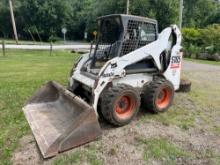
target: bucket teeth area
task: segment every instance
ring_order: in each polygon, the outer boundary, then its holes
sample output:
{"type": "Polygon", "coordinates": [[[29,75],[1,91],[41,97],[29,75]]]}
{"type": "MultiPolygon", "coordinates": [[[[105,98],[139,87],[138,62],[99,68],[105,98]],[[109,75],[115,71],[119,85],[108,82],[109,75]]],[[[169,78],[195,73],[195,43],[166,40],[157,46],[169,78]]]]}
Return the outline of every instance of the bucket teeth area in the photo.
{"type": "Polygon", "coordinates": [[[70,149],[89,142],[95,139],[101,135],[101,130],[95,113],[92,107],[78,97],[73,94],[57,83],[51,81],[44,86],[28,101],[26,105],[23,109],[25,116],[31,128],[38,145],[43,156],[45,158],[51,157],[56,155],[60,152],[70,149]]]}

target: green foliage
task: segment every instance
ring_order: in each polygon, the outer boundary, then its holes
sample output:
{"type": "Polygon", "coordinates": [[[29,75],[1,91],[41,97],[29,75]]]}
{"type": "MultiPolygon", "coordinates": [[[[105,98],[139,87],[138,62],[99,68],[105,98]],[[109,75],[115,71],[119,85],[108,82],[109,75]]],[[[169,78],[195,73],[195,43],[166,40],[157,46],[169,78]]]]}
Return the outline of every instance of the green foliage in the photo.
{"type": "Polygon", "coordinates": [[[30,30],[34,35],[37,39],[37,33],[36,29],[37,29],[44,40],[48,40],[50,36],[56,36],[61,35],[61,28],[65,26],[68,20],[71,13],[71,9],[69,4],[68,4],[67,0],[52,0],[54,1],[49,0],[45,1],[46,0],[22,0],[21,6],[19,11],[17,15],[20,19],[18,23],[19,31],[24,33],[23,34],[24,36],[28,36],[30,30]]]}
{"type": "Polygon", "coordinates": [[[190,45],[191,44],[196,45],[200,42],[201,34],[199,30],[200,29],[190,28],[183,28],[182,30],[182,34],[184,38],[184,41],[187,42],[185,43],[190,45]]]}
{"type": "Polygon", "coordinates": [[[63,40],[62,38],[58,37],[54,36],[56,37],[53,36],[50,36],[48,40],[48,41],[53,42],[55,42],[63,40]]]}
{"type": "Polygon", "coordinates": [[[204,27],[208,25],[208,23],[217,23],[216,21],[220,18],[216,18],[211,21],[210,20],[213,16],[217,17],[219,17],[220,15],[217,16],[217,14],[220,9],[219,1],[209,0],[184,0],[184,14],[183,23],[185,27],[204,27]]]}
{"type": "MultiPolygon", "coordinates": [[[[48,41],[52,37],[62,37],[61,28],[63,27],[67,27],[68,31],[66,35],[68,39],[83,39],[85,30],[88,34],[88,38],[93,39],[92,31],[96,30],[96,18],[103,15],[111,14],[118,13],[116,14],[126,13],[126,0],[79,0],[18,0],[14,1],[13,0],[15,16],[19,37],[22,39],[31,39],[30,31],[36,40],[39,40],[38,33],[44,41],[48,41]]],[[[161,30],[171,24],[178,24],[179,14],[178,16],[179,4],[179,0],[130,0],[130,14],[153,18],[157,19],[159,24],[159,29],[161,30]]],[[[188,0],[184,0],[184,16],[183,23],[185,27],[204,27],[207,25],[220,22],[220,6],[218,1],[210,0],[188,0]]],[[[13,37],[13,33],[8,5],[8,0],[0,0],[0,37],[13,37]]]]}
{"type": "Polygon", "coordinates": [[[196,54],[204,52],[207,52],[211,54],[218,53],[220,53],[220,24],[212,24],[214,25],[210,25],[207,27],[202,29],[192,28],[183,28],[182,31],[184,41],[183,44],[187,53],[196,55],[196,54]]]}
{"type": "Polygon", "coordinates": [[[12,30],[11,23],[7,20],[10,20],[10,14],[8,8],[6,8],[7,4],[8,1],[6,0],[1,0],[0,3],[0,36],[7,37],[12,37],[9,35],[12,30]]]}
{"type": "Polygon", "coordinates": [[[210,53],[212,53],[219,52],[220,54],[220,24],[213,24],[215,25],[211,25],[204,29],[201,29],[201,37],[203,44],[205,48],[210,48],[211,46],[210,53]]]}
{"type": "Polygon", "coordinates": [[[178,23],[178,17],[179,19],[178,13],[178,9],[179,1],[177,0],[165,0],[167,1],[161,0],[156,0],[158,1],[150,0],[139,0],[135,1],[131,1],[131,13],[135,15],[137,15],[146,16],[150,18],[154,18],[158,20],[159,26],[160,31],[171,24],[178,23]],[[165,13],[167,14],[164,14],[165,13]]]}

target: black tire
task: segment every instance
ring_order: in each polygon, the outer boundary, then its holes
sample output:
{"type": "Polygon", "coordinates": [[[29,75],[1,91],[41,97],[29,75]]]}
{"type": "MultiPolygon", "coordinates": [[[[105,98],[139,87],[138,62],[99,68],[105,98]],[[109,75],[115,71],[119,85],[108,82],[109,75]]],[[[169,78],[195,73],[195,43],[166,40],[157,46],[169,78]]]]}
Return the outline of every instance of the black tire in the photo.
{"type": "Polygon", "coordinates": [[[174,96],[174,88],[172,84],[168,81],[162,78],[157,78],[151,82],[145,85],[144,84],[143,91],[142,100],[142,104],[145,109],[155,113],[161,113],[167,111],[168,109],[172,104],[174,96]]]}
{"type": "Polygon", "coordinates": [[[189,80],[181,79],[180,84],[180,86],[178,90],[176,91],[179,92],[187,93],[191,91],[191,82],[189,80]]]}
{"type": "Polygon", "coordinates": [[[138,112],[140,107],[140,95],[138,91],[134,88],[131,86],[123,84],[119,84],[116,86],[114,86],[107,89],[103,91],[101,105],[101,111],[103,118],[109,122],[110,123],[116,126],[122,126],[127,124],[131,122],[138,112]]]}

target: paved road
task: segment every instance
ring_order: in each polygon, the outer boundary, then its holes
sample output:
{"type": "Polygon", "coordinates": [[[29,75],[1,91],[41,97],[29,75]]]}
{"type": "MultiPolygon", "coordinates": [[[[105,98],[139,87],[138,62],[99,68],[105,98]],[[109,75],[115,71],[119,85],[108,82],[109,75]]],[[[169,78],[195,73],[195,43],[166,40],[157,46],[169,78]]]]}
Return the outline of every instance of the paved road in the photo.
{"type": "Polygon", "coordinates": [[[214,72],[212,71],[216,72],[220,72],[220,66],[218,66],[207,64],[195,63],[197,62],[184,61],[183,64],[183,70],[185,71],[189,71],[204,72],[214,72]]]}
{"type": "MultiPolygon", "coordinates": [[[[200,88],[210,88],[214,87],[215,88],[220,89],[220,66],[218,66],[207,64],[202,64],[194,62],[184,61],[183,66],[183,76],[181,77],[189,79],[194,83],[195,83],[199,84],[200,88]]],[[[198,90],[200,90],[199,88],[198,90]]]]}

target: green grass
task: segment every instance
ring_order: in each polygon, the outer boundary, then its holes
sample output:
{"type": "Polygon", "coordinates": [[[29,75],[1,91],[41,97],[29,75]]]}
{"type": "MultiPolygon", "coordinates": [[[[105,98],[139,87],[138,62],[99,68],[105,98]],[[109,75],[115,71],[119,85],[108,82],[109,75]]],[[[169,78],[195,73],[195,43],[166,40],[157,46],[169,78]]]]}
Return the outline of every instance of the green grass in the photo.
{"type": "Polygon", "coordinates": [[[66,86],[68,77],[69,71],[75,59],[78,58],[78,55],[70,53],[66,51],[59,51],[53,52],[53,56],[49,56],[49,51],[7,51],[7,57],[0,57],[0,164],[10,164],[10,158],[15,148],[17,147],[18,141],[22,136],[30,132],[29,127],[24,117],[22,110],[21,110],[24,103],[34,92],[37,89],[44,83],[49,80],[55,80],[66,86]]]}
{"type": "MultiPolygon", "coordinates": [[[[40,45],[40,44],[44,45],[48,45],[50,44],[49,40],[48,42],[42,41],[43,42],[37,41],[21,40],[19,40],[19,45],[23,45],[21,44],[28,45],[33,45],[35,44],[40,45]]],[[[6,44],[16,44],[16,41],[12,39],[6,39],[0,38],[0,44],[1,44],[3,40],[4,40],[6,44]]],[[[54,44],[57,45],[63,45],[64,43],[63,39],[61,38],[62,39],[55,42],[53,42],[53,46],[54,44]]],[[[81,41],[76,41],[74,42],[78,42],[86,44],[88,44],[90,43],[84,40],[79,40],[81,41]]],[[[68,41],[66,42],[70,42],[72,41],[68,41]]]]}
{"type": "Polygon", "coordinates": [[[220,126],[215,126],[212,131],[217,135],[220,135],[220,126]]]}
{"type": "Polygon", "coordinates": [[[83,153],[78,151],[78,152],[73,153],[71,154],[67,154],[58,159],[56,159],[53,163],[53,165],[61,165],[76,164],[80,164],[80,162],[82,159],[82,155],[83,153]]]}
{"type": "MultiPolygon", "coordinates": [[[[23,40],[19,40],[19,44],[25,44],[29,45],[32,44],[30,45],[37,44],[49,44],[49,42],[45,42],[33,41],[23,40]]],[[[0,42],[2,42],[4,40],[6,44],[16,44],[16,41],[12,39],[6,39],[0,38],[0,42]]]]}
{"type": "Polygon", "coordinates": [[[144,145],[144,155],[143,153],[144,160],[148,161],[147,162],[151,159],[164,162],[162,163],[164,164],[176,164],[176,163],[177,158],[185,157],[189,157],[191,155],[176,145],[168,141],[167,139],[163,138],[153,138],[151,139],[139,139],[139,143],[143,145],[144,145]]]}
{"type": "MultiPolygon", "coordinates": [[[[174,102],[173,104],[166,113],[154,114],[150,113],[147,115],[142,116],[142,120],[146,122],[149,121],[154,121],[162,123],[163,125],[170,126],[174,125],[179,127],[185,130],[188,130],[189,128],[196,127],[196,121],[201,123],[199,124],[204,124],[207,129],[209,126],[209,131],[214,132],[214,133],[219,135],[220,130],[219,127],[214,126],[216,125],[216,124],[214,120],[216,117],[220,115],[219,108],[220,97],[219,96],[220,88],[214,85],[209,85],[201,83],[199,80],[195,80],[191,78],[190,79],[192,82],[192,87],[191,92],[187,93],[176,93],[175,96],[174,102]]],[[[187,80],[189,76],[190,78],[190,75],[187,76],[187,80]]]]}
{"type": "Polygon", "coordinates": [[[195,153],[196,157],[201,157],[201,156],[210,159],[209,160],[209,164],[215,165],[219,165],[220,163],[220,157],[219,153],[214,152],[212,149],[208,148],[209,149],[202,150],[200,153],[202,155],[199,155],[198,154],[198,153],[195,153]]]}
{"type": "Polygon", "coordinates": [[[77,151],[73,153],[65,154],[55,159],[52,163],[54,165],[69,165],[74,164],[76,165],[85,164],[85,163],[81,163],[83,162],[87,162],[86,163],[87,164],[92,165],[102,165],[103,163],[103,161],[102,160],[97,158],[96,151],[98,150],[96,146],[95,145],[91,145],[86,149],[85,149],[82,151],[77,151]]]}
{"type": "Polygon", "coordinates": [[[186,130],[190,128],[190,127],[194,127],[195,118],[196,114],[194,112],[190,113],[189,112],[188,110],[174,106],[172,106],[166,113],[156,114],[150,114],[145,117],[143,117],[145,121],[146,120],[151,120],[159,122],[166,126],[175,125],[181,128],[186,130]]]}
{"type": "Polygon", "coordinates": [[[205,64],[215,65],[220,66],[220,61],[215,61],[203,60],[188,58],[184,58],[184,60],[198,63],[205,64]]]}

